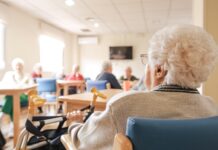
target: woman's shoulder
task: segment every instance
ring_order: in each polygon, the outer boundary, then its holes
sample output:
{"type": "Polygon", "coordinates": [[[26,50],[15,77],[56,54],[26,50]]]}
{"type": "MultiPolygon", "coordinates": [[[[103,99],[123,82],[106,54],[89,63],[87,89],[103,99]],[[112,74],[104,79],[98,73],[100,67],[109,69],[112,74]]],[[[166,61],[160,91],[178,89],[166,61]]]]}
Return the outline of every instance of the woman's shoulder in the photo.
{"type": "Polygon", "coordinates": [[[137,91],[131,90],[133,91],[124,91],[115,95],[109,99],[111,100],[108,101],[108,105],[116,105],[120,103],[126,103],[126,101],[132,100],[140,98],[140,100],[143,96],[143,98],[148,96],[150,92],[141,91],[137,91]]]}

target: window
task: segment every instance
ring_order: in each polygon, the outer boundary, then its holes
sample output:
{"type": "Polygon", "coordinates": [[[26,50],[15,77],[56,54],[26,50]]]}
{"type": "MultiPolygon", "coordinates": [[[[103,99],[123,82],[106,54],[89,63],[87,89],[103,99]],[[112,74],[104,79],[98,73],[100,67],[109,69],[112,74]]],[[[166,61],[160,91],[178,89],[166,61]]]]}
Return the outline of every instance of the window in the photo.
{"type": "Polygon", "coordinates": [[[0,23],[0,69],[4,69],[5,67],[4,53],[5,49],[5,28],[4,24],[0,23]]]}
{"type": "Polygon", "coordinates": [[[45,35],[41,35],[39,38],[40,48],[40,62],[42,65],[44,71],[51,72],[57,72],[63,68],[63,55],[64,43],[61,41],[45,35]]]}

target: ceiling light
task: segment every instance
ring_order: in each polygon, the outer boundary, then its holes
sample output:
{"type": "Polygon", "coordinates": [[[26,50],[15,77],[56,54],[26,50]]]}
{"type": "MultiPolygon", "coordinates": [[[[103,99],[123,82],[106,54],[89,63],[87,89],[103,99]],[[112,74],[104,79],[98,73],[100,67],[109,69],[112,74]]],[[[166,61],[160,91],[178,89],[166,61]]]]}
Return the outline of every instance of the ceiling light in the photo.
{"type": "Polygon", "coordinates": [[[68,6],[73,6],[75,4],[74,0],[65,0],[65,4],[68,6]]]}
{"type": "Polygon", "coordinates": [[[86,28],[80,29],[82,32],[91,32],[91,30],[86,28]]]}
{"type": "Polygon", "coordinates": [[[90,22],[94,22],[96,20],[93,18],[89,17],[85,19],[90,22]]]}
{"type": "Polygon", "coordinates": [[[96,21],[94,24],[95,29],[96,28],[100,27],[99,26],[99,25],[96,21]]]}

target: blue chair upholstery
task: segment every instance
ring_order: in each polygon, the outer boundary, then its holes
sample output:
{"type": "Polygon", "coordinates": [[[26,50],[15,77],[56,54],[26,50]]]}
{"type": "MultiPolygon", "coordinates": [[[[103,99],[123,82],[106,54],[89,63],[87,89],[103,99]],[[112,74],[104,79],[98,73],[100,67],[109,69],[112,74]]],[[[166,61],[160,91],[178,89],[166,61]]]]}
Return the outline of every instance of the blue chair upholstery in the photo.
{"type": "Polygon", "coordinates": [[[86,89],[88,92],[92,89],[91,88],[95,87],[97,90],[101,90],[106,89],[106,87],[107,81],[105,80],[99,80],[95,81],[89,80],[86,82],[86,89]]]}
{"type": "Polygon", "coordinates": [[[218,150],[218,116],[214,117],[199,119],[175,120],[151,119],[136,118],[132,117],[128,118],[126,134],[130,139],[133,145],[133,150],[218,150]]]}
{"type": "Polygon", "coordinates": [[[56,89],[57,91],[56,83],[56,79],[50,78],[37,78],[37,82],[38,86],[37,89],[40,96],[44,98],[49,102],[55,102],[56,100],[56,89]]]}

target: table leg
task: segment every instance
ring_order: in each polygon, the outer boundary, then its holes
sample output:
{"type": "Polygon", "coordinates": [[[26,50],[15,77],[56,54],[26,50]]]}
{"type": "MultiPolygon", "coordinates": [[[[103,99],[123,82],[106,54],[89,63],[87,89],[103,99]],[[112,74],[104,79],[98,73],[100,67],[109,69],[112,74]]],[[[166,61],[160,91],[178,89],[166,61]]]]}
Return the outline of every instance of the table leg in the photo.
{"type": "Polygon", "coordinates": [[[68,111],[68,106],[66,101],[64,101],[63,104],[64,114],[66,115],[68,111]]]}
{"type": "Polygon", "coordinates": [[[64,85],[64,96],[68,95],[68,86],[66,85],[64,85]]]}
{"type": "Polygon", "coordinates": [[[20,94],[16,93],[18,94],[14,94],[13,97],[13,112],[14,128],[14,146],[16,145],[17,139],[19,135],[20,125],[19,121],[20,119],[20,94]]]}

